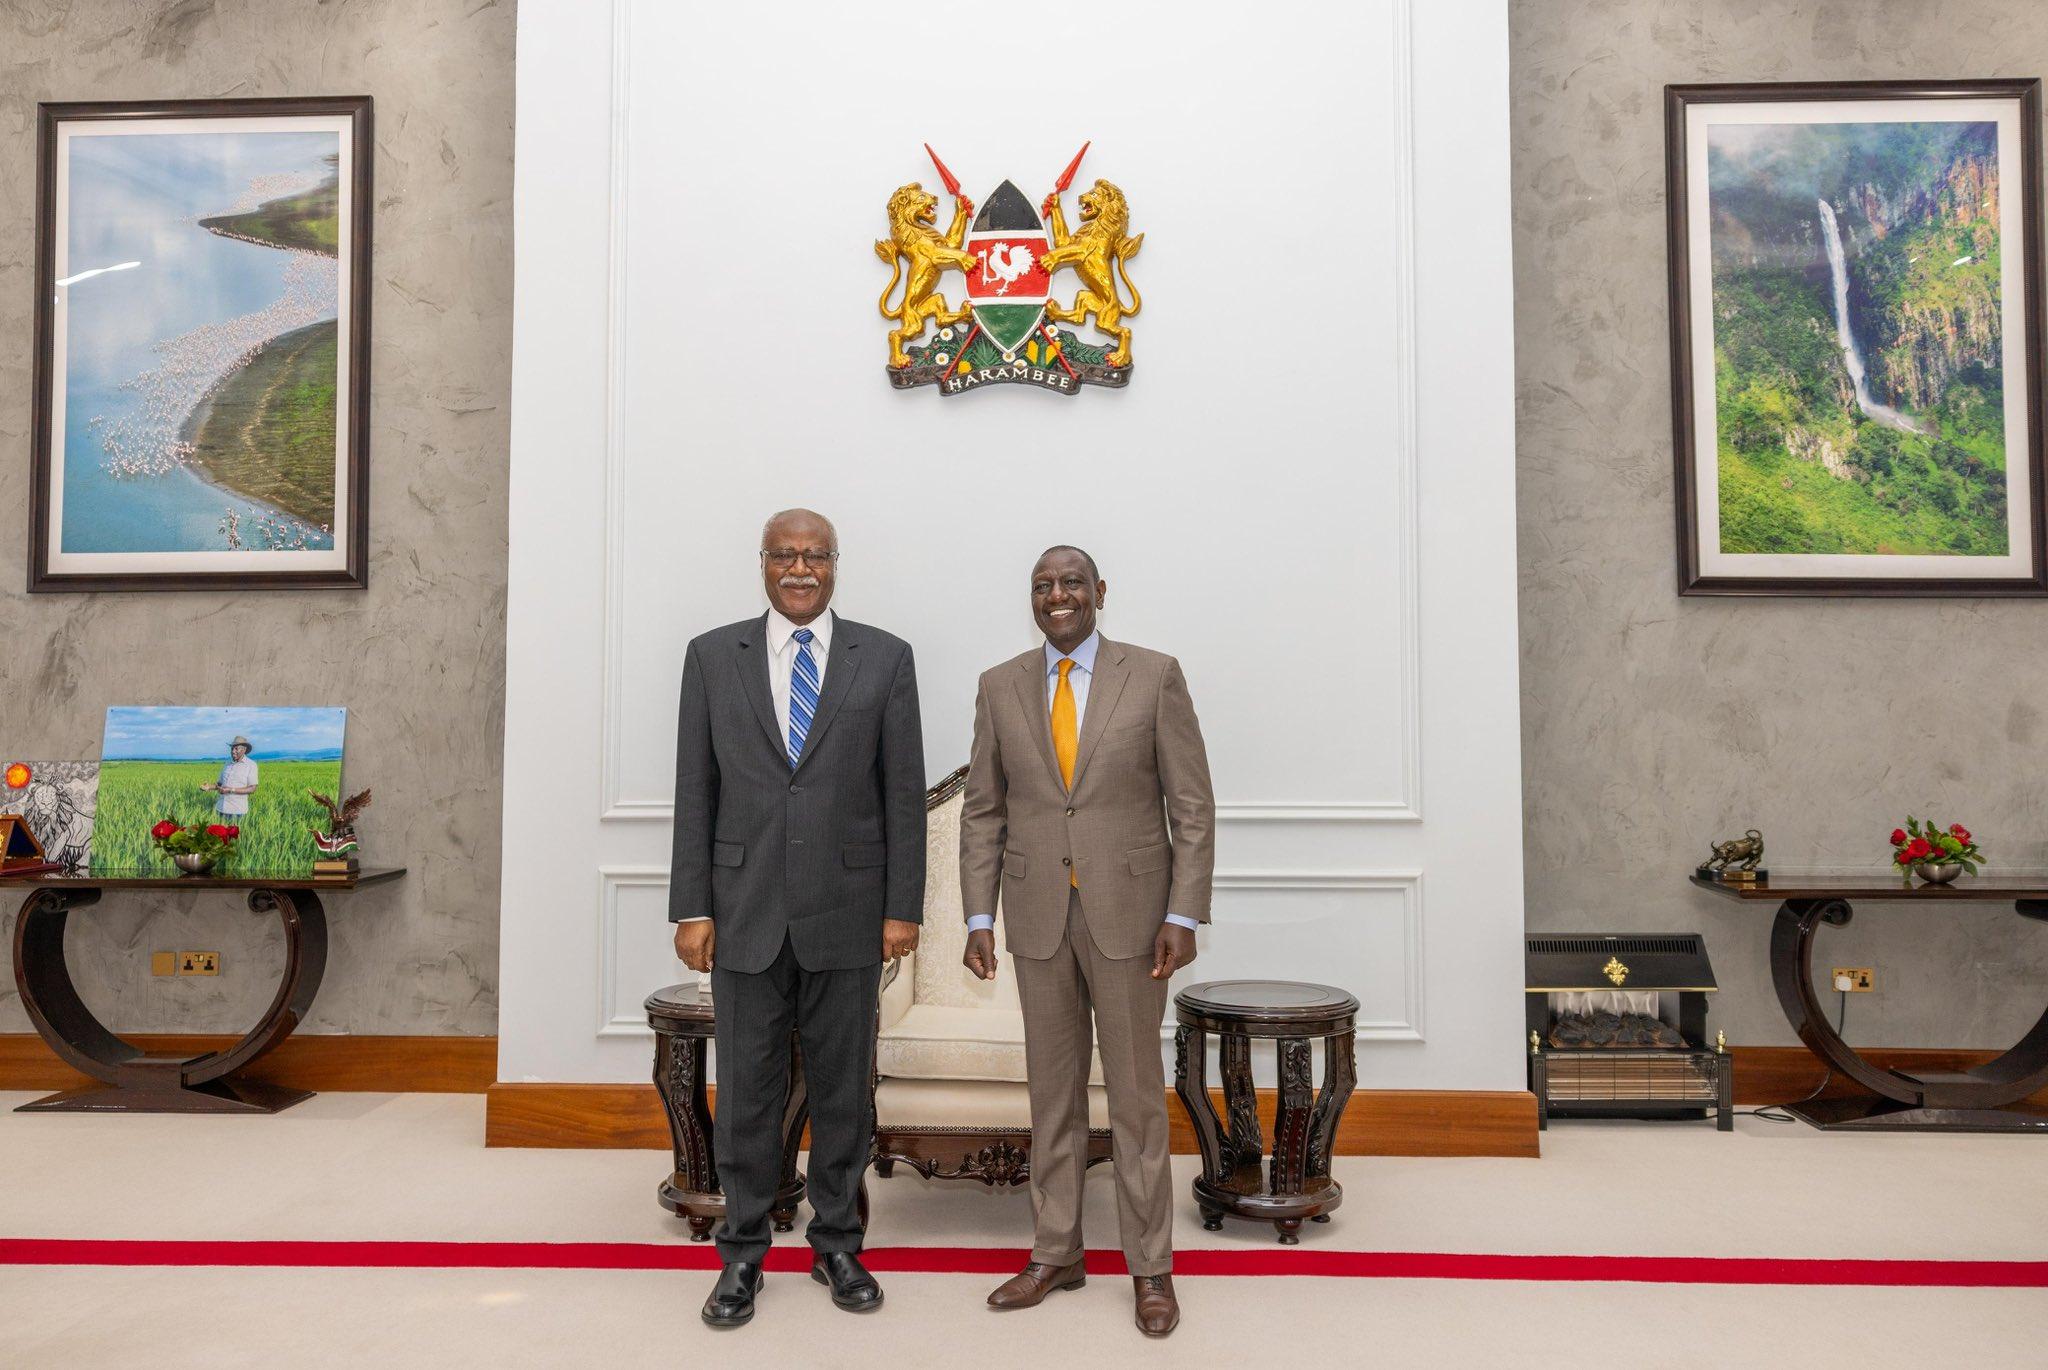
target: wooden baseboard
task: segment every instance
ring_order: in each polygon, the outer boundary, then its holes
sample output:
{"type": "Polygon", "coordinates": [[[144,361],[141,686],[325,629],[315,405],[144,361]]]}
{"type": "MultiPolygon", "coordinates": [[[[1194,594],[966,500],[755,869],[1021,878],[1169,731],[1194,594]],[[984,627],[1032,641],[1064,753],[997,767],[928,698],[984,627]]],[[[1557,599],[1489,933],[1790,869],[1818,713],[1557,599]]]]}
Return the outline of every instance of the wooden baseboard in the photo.
{"type": "MultiPolygon", "coordinates": [[[[1539,1153],[1534,1096],[1526,1092],[1360,1090],[1353,1095],[1340,1125],[1334,1149],[1338,1155],[1490,1156],[1536,1157],[1539,1153]]],[[[497,1083],[487,1091],[486,1144],[493,1147],[608,1148],[667,1149],[671,1143],[666,1119],[653,1085],[616,1084],[497,1083]]],[[[1196,1139],[1178,1099],[1167,1095],[1174,1153],[1197,1154],[1196,1139]]],[[[1266,1134],[1270,1137],[1276,1104],[1275,1090],[1259,1090],[1259,1107],[1266,1134]]]]}
{"type": "MultiPolygon", "coordinates": [[[[297,1034],[254,1066],[253,1079],[317,1091],[486,1093],[490,1146],[662,1148],[669,1144],[666,1123],[651,1085],[504,1084],[496,1082],[497,1038],[478,1037],[297,1034]]],[[[1339,1131],[1339,1155],[1537,1155],[1534,1100],[1527,1092],[1361,1090],[1354,1094],[1339,1131]]],[[[1735,1102],[1746,1107],[1799,1100],[1814,1092],[1827,1067],[1803,1046],[1733,1047],[1735,1102]]],[[[56,1091],[86,1084],[33,1033],[0,1033],[0,1090],[56,1091]]],[[[1997,1053],[1981,1049],[1893,1048],[1864,1052],[1876,1064],[1909,1071],[1960,1071],[1982,1064],[1997,1053]]],[[[152,1053],[186,1054],[225,1049],[236,1040],[229,1035],[137,1034],[129,1039],[152,1053]]],[[[1175,1153],[1194,1154],[1193,1133],[1177,1100],[1168,1099],[1175,1153]]],[[[1837,1076],[1818,1097],[1845,1097],[1861,1091],[1837,1076]]],[[[1261,1090],[1259,1111],[1270,1133],[1275,1101],[1272,1091],[1261,1090]]],[[[2048,1090],[2031,1101],[2048,1107],[2048,1090]]]]}
{"type": "MultiPolygon", "coordinates": [[[[316,1091],[483,1093],[493,1085],[497,1074],[497,1037],[397,1036],[298,1034],[255,1063],[246,1074],[254,1080],[316,1091]]],[[[66,1066],[34,1033],[0,1034],[0,1090],[56,1091],[90,1084],[91,1080],[66,1066]]],[[[239,1039],[231,1035],[135,1034],[125,1039],[153,1054],[190,1055],[227,1049],[239,1039]]]]}
{"type": "MultiPolygon", "coordinates": [[[[1828,1066],[1804,1046],[1734,1047],[1734,1099],[1739,1106],[1781,1104],[1806,1099],[1827,1078],[1828,1066]]],[[[1952,1072],[1967,1070],[1993,1059],[1998,1053],[1987,1050],[1923,1048],[1862,1049],[1860,1054],[1876,1066],[1918,1074],[1925,1071],[1952,1072]]],[[[1836,1074],[1817,1097],[1829,1099],[1867,1094],[1861,1087],[1836,1074]]],[[[2048,1089],[2031,1096],[2034,1104],[2048,1106],[2048,1089]]]]}

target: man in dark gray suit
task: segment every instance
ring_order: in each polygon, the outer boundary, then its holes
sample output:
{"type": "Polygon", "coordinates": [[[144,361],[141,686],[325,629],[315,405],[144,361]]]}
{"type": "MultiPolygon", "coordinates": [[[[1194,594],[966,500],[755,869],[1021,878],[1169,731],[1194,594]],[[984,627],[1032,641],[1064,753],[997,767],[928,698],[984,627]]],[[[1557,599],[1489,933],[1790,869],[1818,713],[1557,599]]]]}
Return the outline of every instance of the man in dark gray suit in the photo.
{"type": "Polygon", "coordinates": [[[926,853],[923,752],[913,657],[907,643],[885,632],[829,614],[839,552],[832,524],[800,508],[775,515],[763,530],[761,561],[769,612],[701,635],[689,644],[682,677],[670,907],[678,957],[711,978],[715,1010],[717,1093],[714,1142],[727,1216],[716,1237],[724,1269],[702,1312],[712,1326],[736,1326],[751,1319],[769,1244],[769,1210],[779,1177],[790,1031],[800,1033],[809,1100],[811,1143],[807,1172],[813,1280],[829,1285],[836,1305],[855,1312],[879,1307],[882,1291],[857,1258],[863,1235],[857,1196],[872,1144],[869,1084],[881,963],[915,949],[923,909],[926,853]]]}

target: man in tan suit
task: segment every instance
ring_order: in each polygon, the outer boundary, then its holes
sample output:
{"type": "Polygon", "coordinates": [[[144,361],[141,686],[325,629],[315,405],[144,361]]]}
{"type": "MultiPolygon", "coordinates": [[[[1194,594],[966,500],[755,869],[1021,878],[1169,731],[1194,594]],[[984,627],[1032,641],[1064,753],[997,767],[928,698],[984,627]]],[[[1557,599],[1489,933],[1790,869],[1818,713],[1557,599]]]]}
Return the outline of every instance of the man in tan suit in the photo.
{"type": "Polygon", "coordinates": [[[961,874],[969,934],[963,964],[984,980],[997,974],[993,926],[998,890],[1023,1006],[1033,1131],[1030,1171],[1036,1231],[1028,1266],[988,1297],[998,1310],[1036,1306],[1053,1288],[1072,1289],[1083,1283],[1082,1193],[1086,1164],[1091,1036],[1098,1045],[1108,1094],[1122,1246],[1135,1284],[1137,1326],[1152,1337],[1171,1333],[1180,1315],[1171,1280],[1171,1174],[1160,1035],[1170,975],[1196,958],[1194,926],[1208,921],[1213,871],[1214,802],[1203,739],[1180,666],[1171,656],[1103,639],[1094,626],[1107,589],[1087,553],[1064,546],[1048,549],[1031,572],[1031,604],[1046,643],[981,675],[961,832],[961,874]]]}

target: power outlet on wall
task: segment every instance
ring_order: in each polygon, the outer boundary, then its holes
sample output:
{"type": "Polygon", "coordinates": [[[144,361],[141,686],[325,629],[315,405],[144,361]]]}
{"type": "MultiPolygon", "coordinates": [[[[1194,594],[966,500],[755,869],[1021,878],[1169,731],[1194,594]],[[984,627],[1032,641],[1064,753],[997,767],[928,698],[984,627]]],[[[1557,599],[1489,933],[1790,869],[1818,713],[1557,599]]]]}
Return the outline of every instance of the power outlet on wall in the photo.
{"type": "Polygon", "coordinates": [[[1846,988],[1847,992],[1874,992],[1874,968],[1860,968],[1834,967],[1831,973],[1831,985],[1839,989],[1844,988],[1842,983],[1845,978],[1848,982],[1846,988]]]}
{"type": "Polygon", "coordinates": [[[177,954],[177,973],[182,976],[195,975],[211,976],[219,974],[219,953],[212,951],[182,951],[177,954]]]}

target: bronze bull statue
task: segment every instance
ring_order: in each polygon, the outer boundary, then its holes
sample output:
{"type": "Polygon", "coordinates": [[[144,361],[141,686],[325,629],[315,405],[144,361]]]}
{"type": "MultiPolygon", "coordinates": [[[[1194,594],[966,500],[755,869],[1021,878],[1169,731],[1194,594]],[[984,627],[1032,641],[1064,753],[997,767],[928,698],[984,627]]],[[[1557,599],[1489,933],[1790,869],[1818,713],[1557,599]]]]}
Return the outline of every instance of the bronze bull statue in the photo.
{"type": "Polygon", "coordinates": [[[1703,869],[1715,872],[1725,871],[1733,863],[1739,863],[1739,869],[1746,871],[1756,870],[1763,856],[1764,846],[1762,835],[1758,830],[1749,829],[1742,838],[1709,844],[1712,856],[1703,869]]]}

